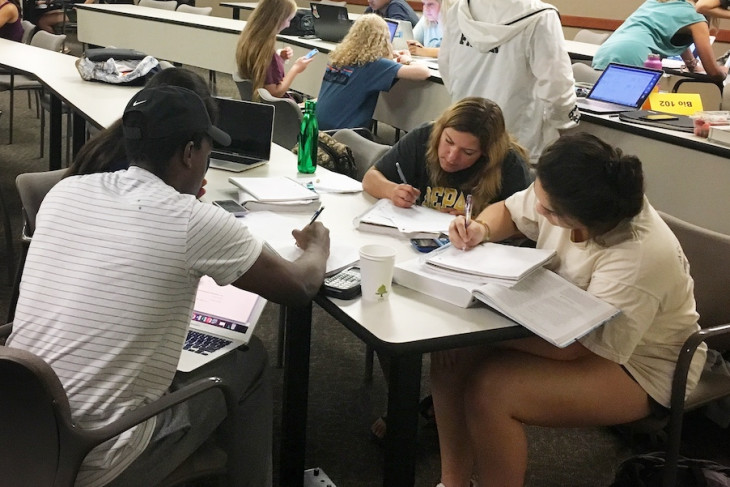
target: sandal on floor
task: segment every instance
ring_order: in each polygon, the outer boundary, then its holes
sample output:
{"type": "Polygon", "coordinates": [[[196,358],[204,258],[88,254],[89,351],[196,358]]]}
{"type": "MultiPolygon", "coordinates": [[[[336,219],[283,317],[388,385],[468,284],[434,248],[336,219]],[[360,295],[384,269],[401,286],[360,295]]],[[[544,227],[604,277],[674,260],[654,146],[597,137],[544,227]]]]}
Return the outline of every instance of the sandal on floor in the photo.
{"type": "Polygon", "coordinates": [[[386,415],[383,415],[375,420],[375,421],[371,427],[371,438],[375,441],[380,443],[384,441],[387,430],[387,419],[386,415]]]}

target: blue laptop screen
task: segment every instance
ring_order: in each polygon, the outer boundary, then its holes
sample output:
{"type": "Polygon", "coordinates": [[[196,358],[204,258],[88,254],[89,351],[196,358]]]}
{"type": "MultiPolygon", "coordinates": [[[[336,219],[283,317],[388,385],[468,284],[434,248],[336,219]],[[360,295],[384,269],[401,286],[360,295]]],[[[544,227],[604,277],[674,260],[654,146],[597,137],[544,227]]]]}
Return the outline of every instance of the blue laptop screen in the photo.
{"type": "Polygon", "coordinates": [[[391,20],[385,19],[386,23],[387,23],[390,34],[390,41],[392,42],[395,36],[396,32],[398,28],[398,23],[391,20]]]}
{"type": "Polygon", "coordinates": [[[662,75],[662,72],[637,67],[609,64],[589,94],[588,98],[601,101],[636,107],[648,96],[662,75]]]}

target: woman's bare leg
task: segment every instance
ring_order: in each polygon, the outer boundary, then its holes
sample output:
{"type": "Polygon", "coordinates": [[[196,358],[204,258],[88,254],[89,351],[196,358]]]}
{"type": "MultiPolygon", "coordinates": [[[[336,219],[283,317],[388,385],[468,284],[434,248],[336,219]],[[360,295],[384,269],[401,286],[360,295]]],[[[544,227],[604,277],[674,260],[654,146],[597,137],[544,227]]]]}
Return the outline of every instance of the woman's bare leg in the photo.
{"type": "MultiPolygon", "coordinates": [[[[649,414],[649,399],[643,389],[617,364],[591,353],[572,360],[558,360],[515,350],[499,350],[489,354],[472,374],[466,387],[463,416],[469,436],[471,449],[475,454],[480,487],[497,486],[523,486],[527,462],[527,446],[523,424],[556,427],[570,427],[619,424],[639,419],[649,414]]],[[[442,418],[439,414],[439,431],[442,418]]]]}

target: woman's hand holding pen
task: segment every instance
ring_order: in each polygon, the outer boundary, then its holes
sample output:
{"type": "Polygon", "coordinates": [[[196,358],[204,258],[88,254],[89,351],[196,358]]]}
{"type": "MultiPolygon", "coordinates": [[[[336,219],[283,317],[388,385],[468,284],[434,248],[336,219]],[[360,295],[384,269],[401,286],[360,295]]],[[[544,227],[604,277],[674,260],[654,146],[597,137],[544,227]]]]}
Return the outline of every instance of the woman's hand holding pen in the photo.
{"type": "Polygon", "coordinates": [[[457,248],[464,250],[474,247],[482,243],[487,236],[487,228],[482,224],[476,223],[472,220],[467,226],[467,219],[463,216],[459,216],[451,222],[449,229],[449,238],[452,245],[457,248]]]}
{"type": "Polygon", "coordinates": [[[393,188],[390,198],[394,205],[399,207],[408,208],[412,206],[418,199],[420,195],[420,190],[417,189],[406,183],[396,184],[393,188]]]}

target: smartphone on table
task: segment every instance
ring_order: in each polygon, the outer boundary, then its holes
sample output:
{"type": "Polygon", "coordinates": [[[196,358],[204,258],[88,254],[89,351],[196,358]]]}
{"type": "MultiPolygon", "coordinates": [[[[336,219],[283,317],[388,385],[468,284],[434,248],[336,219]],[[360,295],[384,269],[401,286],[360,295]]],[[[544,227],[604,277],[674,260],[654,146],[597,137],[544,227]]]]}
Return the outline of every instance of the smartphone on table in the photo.
{"type": "Polygon", "coordinates": [[[213,201],[213,204],[227,211],[237,217],[244,216],[247,212],[247,210],[237,202],[234,200],[230,199],[228,200],[219,200],[213,201]]]}
{"type": "Polygon", "coordinates": [[[436,238],[415,238],[411,239],[411,244],[416,251],[423,253],[427,253],[439,248],[449,243],[449,238],[443,235],[436,238]]]}

